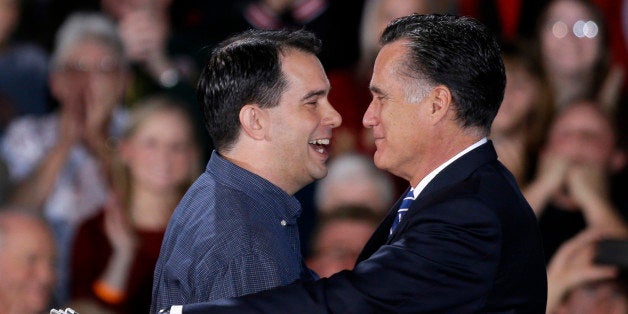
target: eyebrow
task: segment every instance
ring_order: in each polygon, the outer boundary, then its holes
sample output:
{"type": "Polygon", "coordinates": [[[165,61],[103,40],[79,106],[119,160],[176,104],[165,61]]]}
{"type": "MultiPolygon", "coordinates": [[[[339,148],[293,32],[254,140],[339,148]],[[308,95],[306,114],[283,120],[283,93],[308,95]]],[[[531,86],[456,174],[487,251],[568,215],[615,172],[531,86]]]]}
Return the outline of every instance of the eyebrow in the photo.
{"type": "Polygon", "coordinates": [[[313,97],[318,97],[326,95],[327,92],[324,90],[314,90],[316,91],[312,91],[308,92],[305,96],[303,96],[301,100],[306,100],[313,97]]]}
{"type": "Polygon", "coordinates": [[[372,86],[369,86],[370,91],[376,94],[385,95],[387,94],[383,91],[383,90],[376,86],[370,85],[372,86]]]}

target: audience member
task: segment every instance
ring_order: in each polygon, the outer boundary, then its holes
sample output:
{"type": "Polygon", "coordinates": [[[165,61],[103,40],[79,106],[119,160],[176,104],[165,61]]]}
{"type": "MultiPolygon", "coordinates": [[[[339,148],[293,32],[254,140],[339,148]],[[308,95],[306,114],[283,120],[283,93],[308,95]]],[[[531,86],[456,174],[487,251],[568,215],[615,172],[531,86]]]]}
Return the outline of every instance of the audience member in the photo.
{"type": "Polygon", "coordinates": [[[548,268],[548,295],[547,314],[575,314],[579,313],[594,314],[609,314],[614,313],[619,314],[628,313],[628,292],[625,280],[620,275],[621,268],[616,265],[608,265],[596,263],[595,258],[599,241],[605,238],[604,231],[591,229],[583,231],[569,240],[562,244],[550,262],[548,268]]]}
{"type": "Polygon", "coordinates": [[[502,45],[502,55],[506,72],[507,81],[503,100],[497,115],[492,124],[490,137],[494,144],[500,160],[513,174],[521,187],[525,186],[531,175],[534,159],[537,155],[553,114],[553,106],[551,102],[551,97],[542,77],[528,52],[521,42],[516,44],[502,45]]]}
{"type": "Polygon", "coordinates": [[[107,169],[111,162],[111,140],[119,136],[122,130],[125,114],[118,109],[124,95],[127,70],[126,61],[115,25],[103,15],[79,13],[71,15],[58,32],[55,48],[51,61],[50,86],[53,96],[59,101],[59,108],[54,112],[41,117],[26,117],[15,120],[8,128],[1,145],[1,155],[7,164],[11,180],[16,184],[14,192],[8,201],[23,207],[42,211],[53,227],[59,251],[59,287],[55,290],[61,302],[65,300],[68,258],[75,228],[82,220],[95,214],[104,203],[107,195],[107,169]]]}
{"type": "Polygon", "coordinates": [[[120,161],[124,171],[116,179],[119,194],[112,194],[101,212],[81,225],[78,230],[72,253],[71,284],[72,301],[83,301],[83,305],[72,308],[81,312],[80,308],[85,306],[86,299],[116,313],[149,313],[153,275],[162,240],[170,215],[199,171],[199,151],[195,140],[193,120],[181,105],[163,96],[152,96],[135,105],[130,115],[129,124],[119,145],[120,161]]]}
{"type": "Polygon", "coordinates": [[[155,272],[151,313],[178,302],[198,302],[255,292],[290,283],[298,279],[310,280],[316,278],[304,265],[300,250],[299,233],[296,222],[301,210],[300,204],[293,194],[308,184],[326,175],[332,129],[341,124],[341,117],[327,100],[330,85],[317,55],[321,42],[308,31],[269,31],[251,30],[230,37],[215,48],[203,70],[198,86],[199,100],[203,105],[207,129],[217,148],[212,154],[205,172],[192,185],[173,214],[166,232],[155,272]]]}
{"type": "Polygon", "coordinates": [[[388,173],[376,168],[372,160],[364,155],[353,153],[348,153],[337,156],[330,160],[328,167],[328,173],[326,177],[317,182],[315,194],[315,202],[318,213],[322,215],[328,214],[332,210],[345,205],[357,205],[369,208],[377,215],[384,216],[392,204],[396,191],[391,177],[388,173]]]}
{"type": "Polygon", "coordinates": [[[539,58],[553,96],[555,105],[561,108],[575,101],[583,99],[593,99],[610,112],[617,109],[617,104],[623,85],[624,70],[619,66],[611,65],[608,44],[608,34],[605,22],[597,7],[588,0],[553,0],[548,3],[538,19],[537,39],[539,47],[539,58]]]}
{"type": "MultiPolygon", "coordinates": [[[[605,230],[618,236],[628,236],[628,230],[625,222],[614,202],[611,193],[615,187],[609,186],[611,175],[621,169],[625,162],[625,155],[617,149],[617,140],[610,118],[593,102],[579,102],[570,105],[559,112],[551,126],[545,144],[540,153],[536,174],[524,192],[528,201],[538,216],[544,243],[546,257],[550,258],[560,245],[586,227],[605,230]]],[[[625,189],[620,196],[625,198],[625,189]]]]}
{"type": "Polygon", "coordinates": [[[48,98],[47,75],[48,59],[47,53],[40,47],[31,42],[20,40],[13,36],[20,20],[21,7],[24,0],[0,0],[0,94],[3,99],[0,104],[0,136],[6,125],[11,119],[28,114],[41,115],[50,111],[50,106],[48,98]]]}
{"type": "Polygon", "coordinates": [[[329,277],[334,274],[343,270],[352,270],[362,249],[378,226],[381,219],[381,215],[375,213],[368,207],[357,205],[342,205],[323,214],[312,237],[311,251],[306,262],[307,266],[321,277],[329,277]]]}
{"type": "Polygon", "coordinates": [[[46,222],[39,217],[23,210],[4,208],[0,208],[0,309],[3,314],[42,314],[53,305],[51,297],[55,279],[54,269],[55,247],[52,234],[46,222]]]}

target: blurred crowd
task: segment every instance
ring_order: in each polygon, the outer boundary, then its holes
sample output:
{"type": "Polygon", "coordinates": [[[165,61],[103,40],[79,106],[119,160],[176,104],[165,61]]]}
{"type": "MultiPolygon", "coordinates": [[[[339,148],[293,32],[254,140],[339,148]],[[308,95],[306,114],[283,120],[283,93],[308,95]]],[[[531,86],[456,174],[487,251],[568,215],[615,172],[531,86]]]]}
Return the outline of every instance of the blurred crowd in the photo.
{"type": "Polygon", "coordinates": [[[328,176],[296,193],[304,208],[299,222],[303,254],[311,268],[324,278],[342,269],[351,269],[361,249],[406,184],[374,167],[372,160],[374,146],[371,135],[362,125],[362,116],[372,98],[368,88],[380,33],[392,19],[412,13],[448,13],[473,16],[490,26],[501,41],[507,79],[505,97],[490,134],[503,164],[514,174],[539,221],[545,248],[549,282],[548,313],[628,313],[628,283],[624,273],[628,266],[628,250],[616,261],[599,261],[597,246],[604,238],[628,239],[627,140],[628,1],[624,0],[240,0],[236,1],[200,0],[0,0],[0,279],[0,306],[4,313],[46,313],[50,308],[70,306],[84,313],[148,313],[153,272],[168,219],[190,183],[199,175],[211,154],[212,144],[201,124],[195,89],[198,72],[211,46],[235,32],[247,29],[307,28],[324,41],[320,57],[332,86],[329,100],[342,116],[344,124],[334,131],[328,176]]]}

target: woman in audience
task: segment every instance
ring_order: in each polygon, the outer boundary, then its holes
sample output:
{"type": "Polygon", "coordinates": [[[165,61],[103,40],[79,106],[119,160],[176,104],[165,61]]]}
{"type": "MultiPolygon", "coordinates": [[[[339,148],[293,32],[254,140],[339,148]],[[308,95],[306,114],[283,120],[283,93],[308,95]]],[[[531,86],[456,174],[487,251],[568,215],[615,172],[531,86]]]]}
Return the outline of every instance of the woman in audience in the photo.
{"type": "Polygon", "coordinates": [[[595,5],[588,0],[554,0],[549,3],[543,11],[538,20],[537,40],[539,47],[539,58],[553,95],[555,104],[560,108],[574,101],[584,99],[593,99],[608,111],[615,111],[623,83],[623,69],[618,66],[611,67],[610,60],[606,22],[595,5]]]}
{"type": "Polygon", "coordinates": [[[530,55],[521,43],[502,46],[502,53],[506,72],[507,82],[503,101],[492,125],[490,137],[493,141],[500,160],[513,174],[521,186],[525,186],[530,175],[532,161],[538,153],[539,147],[553,115],[553,108],[550,95],[542,76],[537,69],[530,55]]]}
{"type": "Polygon", "coordinates": [[[115,186],[102,212],[80,226],[73,249],[71,291],[75,309],[79,311],[81,306],[99,306],[117,313],[145,313],[149,312],[154,267],[158,257],[162,238],[171,214],[199,169],[199,151],[191,118],[181,105],[163,96],[154,96],[138,103],[131,114],[130,123],[119,145],[119,162],[122,168],[114,167],[113,181],[115,186]]]}
{"type": "Polygon", "coordinates": [[[628,225],[621,214],[628,212],[626,208],[621,208],[618,200],[625,197],[625,188],[613,184],[612,178],[622,170],[625,164],[625,155],[617,145],[617,137],[611,120],[598,104],[590,102],[576,102],[566,107],[558,113],[550,128],[546,141],[540,153],[536,172],[530,183],[523,191],[526,198],[537,215],[543,239],[546,258],[550,258],[561,244],[585,228],[592,228],[604,230],[609,234],[619,237],[628,237],[628,225]]]}

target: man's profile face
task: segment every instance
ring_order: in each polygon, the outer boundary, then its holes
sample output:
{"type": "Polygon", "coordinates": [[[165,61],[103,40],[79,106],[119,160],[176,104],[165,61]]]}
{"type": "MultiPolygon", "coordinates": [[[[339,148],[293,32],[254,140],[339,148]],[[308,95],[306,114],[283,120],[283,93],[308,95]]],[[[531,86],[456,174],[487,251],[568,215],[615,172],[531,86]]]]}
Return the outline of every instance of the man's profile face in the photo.
{"type": "Polygon", "coordinates": [[[329,102],[327,98],[330,88],[329,82],[319,60],[315,55],[290,48],[281,55],[282,72],[287,83],[278,106],[266,109],[270,115],[270,139],[273,143],[277,155],[273,162],[277,163],[275,169],[281,169],[281,176],[284,184],[297,190],[317,179],[323,178],[327,173],[326,161],[329,157],[329,146],[332,136],[332,129],[340,125],[341,117],[329,102]]]}
{"type": "Polygon", "coordinates": [[[404,40],[399,40],[383,46],[376,60],[370,86],[373,98],[363,118],[363,123],[366,128],[372,128],[376,149],[374,160],[377,167],[388,171],[395,175],[410,181],[412,175],[416,174],[417,158],[421,158],[426,142],[430,135],[422,128],[427,125],[425,110],[429,107],[425,102],[428,97],[414,97],[418,95],[407,95],[411,91],[427,88],[425,87],[416,88],[417,82],[400,73],[400,67],[407,56],[408,49],[404,40]]]}

